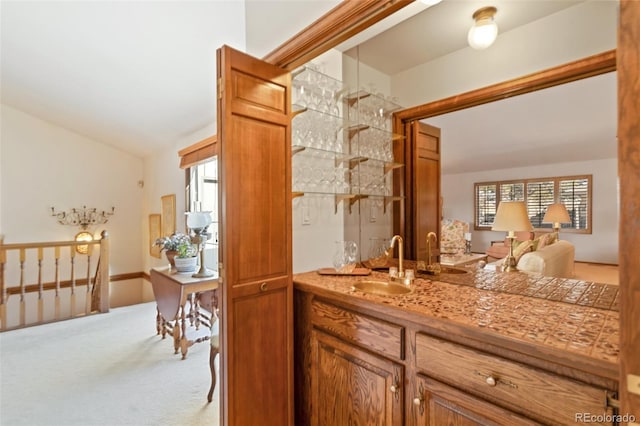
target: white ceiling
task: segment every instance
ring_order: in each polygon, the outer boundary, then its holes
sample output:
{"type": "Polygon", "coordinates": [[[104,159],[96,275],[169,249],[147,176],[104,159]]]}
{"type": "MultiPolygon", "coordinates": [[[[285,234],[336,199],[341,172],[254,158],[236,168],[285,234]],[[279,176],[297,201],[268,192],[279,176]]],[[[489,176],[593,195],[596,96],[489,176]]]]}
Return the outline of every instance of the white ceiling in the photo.
{"type": "Polygon", "coordinates": [[[1,0],[1,73],[2,103],[95,140],[111,145],[140,157],[146,156],[163,147],[174,145],[181,139],[215,123],[215,63],[216,49],[225,44],[263,56],[336,5],[337,0],[310,0],[293,4],[289,1],[252,0],[246,3],[238,0],[168,1],[147,0],[143,1],[13,1],[1,0]],[[245,29],[245,20],[251,28],[245,29]]]}
{"type": "MultiPolygon", "coordinates": [[[[254,56],[262,56],[333,7],[339,0],[252,0],[247,3],[240,1],[1,1],[1,75],[2,103],[96,140],[143,157],[215,123],[215,49],[224,44],[245,49],[254,56]]],[[[481,3],[470,0],[446,0],[420,15],[414,15],[427,7],[417,2],[392,19],[404,19],[404,29],[393,28],[360,48],[360,59],[374,61],[397,69],[466,47],[466,32],[471,23],[471,14],[481,3]],[[428,34],[435,30],[445,32],[427,47],[418,47],[418,43],[397,43],[397,33],[411,34],[412,39],[427,43],[435,39],[428,34]],[[403,58],[391,57],[391,51],[402,54],[403,58]],[[401,46],[417,50],[404,52],[401,46]]],[[[495,0],[501,32],[582,1],[495,0]]],[[[461,170],[461,159],[470,136],[461,132],[472,126],[446,125],[447,150],[458,147],[460,151],[445,151],[443,165],[445,171],[461,170]]],[[[534,133],[527,138],[494,139],[496,144],[533,143],[534,133]]],[[[506,117],[500,123],[511,123],[531,115],[507,117],[501,109],[491,112],[496,117],[506,117]]],[[[605,115],[615,114],[615,102],[610,106],[613,89],[603,106],[605,115]]],[[[586,135],[566,137],[569,142],[596,133],[585,131],[586,135]]],[[[383,22],[370,32],[374,34],[390,24],[383,22]]],[[[469,113],[460,111],[454,118],[458,121],[469,113]]],[[[537,141],[546,144],[553,143],[539,135],[537,141]]],[[[491,118],[476,118],[479,124],[491,118]]],[[[574,150],[575,155],[584,154],[585,150],[574,150]]],[[[547,109],[552,117],[558,114],[547,109]]],[[[346,42],[341,49],[351,47],[346,42]]],[[[556,130],[548,129],[546,135],[556,130]]]]}

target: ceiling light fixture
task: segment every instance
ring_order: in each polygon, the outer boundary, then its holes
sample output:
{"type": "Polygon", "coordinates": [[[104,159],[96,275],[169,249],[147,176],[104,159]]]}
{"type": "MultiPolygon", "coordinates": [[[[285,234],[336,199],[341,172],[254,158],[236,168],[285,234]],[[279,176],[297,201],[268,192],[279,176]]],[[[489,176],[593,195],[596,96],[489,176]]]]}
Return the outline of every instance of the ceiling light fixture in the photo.
{"type": "Polygon", "coordinates": [[[488,7],[484,7],[474,12],[473,17],[475,22],[468,32],[468,43],[473,49],[480,50],[488,48],[496,39],[498,32],[498,27],[494,20],[494,16],[498,10],[494,7],[490,6],[488,7]]]}

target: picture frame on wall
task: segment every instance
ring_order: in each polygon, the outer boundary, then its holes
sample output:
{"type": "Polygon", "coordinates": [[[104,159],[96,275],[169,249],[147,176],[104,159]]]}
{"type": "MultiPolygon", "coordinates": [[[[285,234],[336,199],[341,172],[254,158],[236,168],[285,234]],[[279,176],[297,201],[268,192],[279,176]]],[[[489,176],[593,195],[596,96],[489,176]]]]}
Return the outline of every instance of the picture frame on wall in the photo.
{"type": "Polygon", "coordinates": [[[176,229],[176,198],[175,194],[169,194],[161,197],[161,211],[162,219],[161,217],[162,227],[162,236],[169,236],[175,233],[176,229]]]}
{"type": "Polygon", "coordinates": [[[161,233],[161,214],[149,214],[149,239],[150,255],[157,258],[161,258],[161,247],[155,245],[155,241],[162,236],[161,233]]]}

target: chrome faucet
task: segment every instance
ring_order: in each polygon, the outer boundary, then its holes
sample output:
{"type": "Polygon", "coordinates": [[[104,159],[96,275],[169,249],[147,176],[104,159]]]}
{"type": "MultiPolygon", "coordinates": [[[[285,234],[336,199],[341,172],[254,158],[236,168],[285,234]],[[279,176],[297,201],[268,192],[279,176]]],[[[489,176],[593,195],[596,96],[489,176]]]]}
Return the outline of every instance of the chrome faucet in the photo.
{"type": "Polygon", "coordinates": [[[407,278],[404,267],[403,238],[399,235],[394,235],[387,250],[387,255],[390,256],[397,241],[398,244],[399,256],[398,273],[397,277],[390,277],[390,280],[394,282],[399,282],[405,285],[409,285],[413,282],[414,278],[413,276],[407,278]]]}

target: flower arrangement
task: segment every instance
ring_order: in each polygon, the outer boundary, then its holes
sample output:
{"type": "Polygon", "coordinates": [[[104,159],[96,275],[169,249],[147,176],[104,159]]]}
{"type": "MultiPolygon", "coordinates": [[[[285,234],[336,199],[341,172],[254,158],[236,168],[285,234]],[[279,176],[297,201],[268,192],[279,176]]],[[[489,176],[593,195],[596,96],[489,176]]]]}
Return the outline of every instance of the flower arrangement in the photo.
{"type": "Polygon", "coordinates": [[[189,236],[183,233],[177,232],[170,236],[159,238],[155,241],[155,245],[161,247],[161,250],[170,251],[177,251],[177,257],[181,258],[194,257],[197,253],[196,247],[192,244],[189,236]]]}

